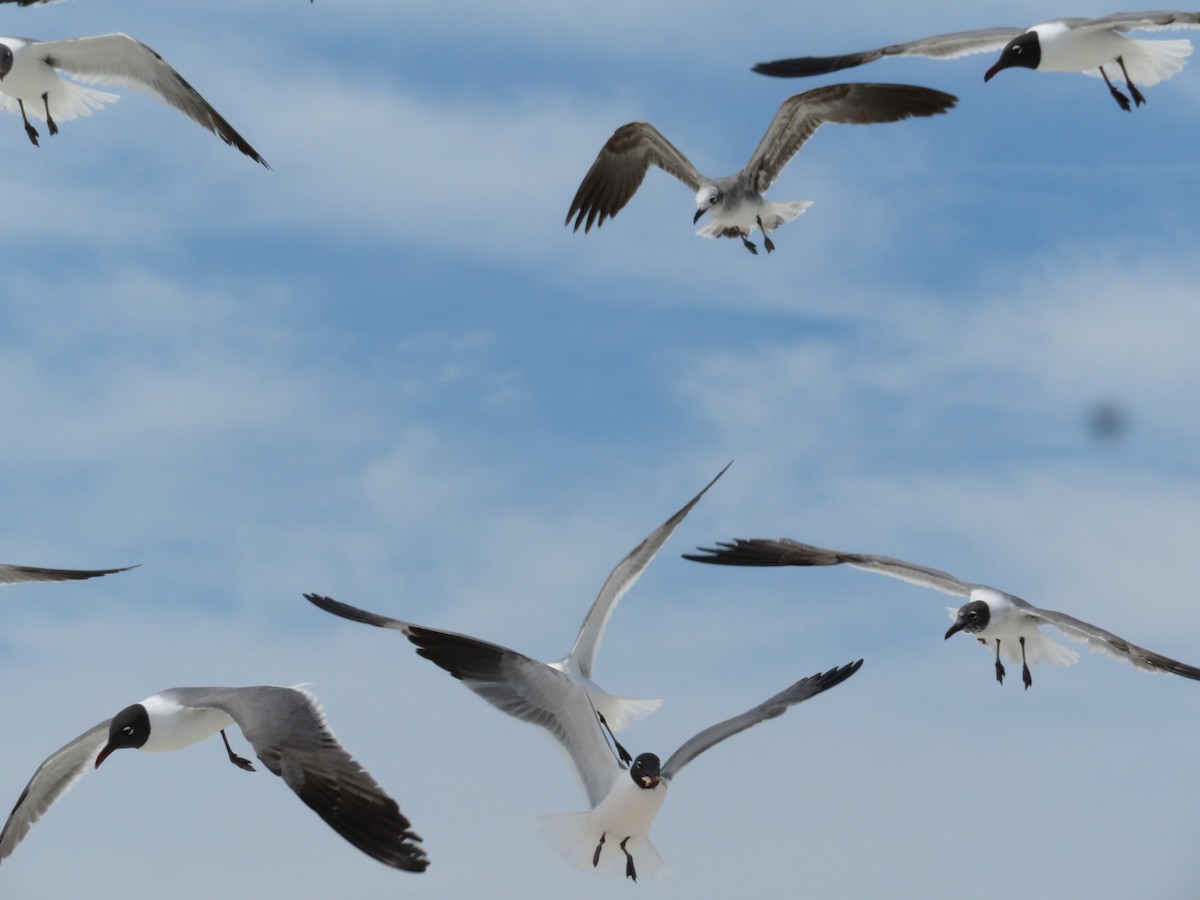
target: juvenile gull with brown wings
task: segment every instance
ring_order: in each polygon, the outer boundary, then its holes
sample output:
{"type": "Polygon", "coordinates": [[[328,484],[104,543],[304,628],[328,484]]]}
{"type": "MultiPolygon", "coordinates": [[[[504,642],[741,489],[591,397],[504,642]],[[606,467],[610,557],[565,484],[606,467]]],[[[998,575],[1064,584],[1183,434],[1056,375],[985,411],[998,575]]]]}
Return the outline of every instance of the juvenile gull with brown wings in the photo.
{"type": "Polygon", "coordinates": [[[775,248],[767,233],[800,215],[812,201],[767,201],[763,195],[794,155],[823,123],[878,124],[943,113],[954,106],[958,98],[939,91],[911,85],[850,83],[825,86],[785,99],[745,167],[735,175],[715,179],[702,176],[691,162],[651,124],[637,121],[620,127],[607,141],[579,187],[565,219],[568,225],[573,217],[575,232],[583,223],[585,232],[614,216],[630,201],[652,164],[679,179],[695,192],[694,225],[707,212],[713,220],[696,233],[708,237],[739,237],[750,252],[757,254],[756,245],[747,239],[754,229],[762,231],[767,252],[775,248]]]}

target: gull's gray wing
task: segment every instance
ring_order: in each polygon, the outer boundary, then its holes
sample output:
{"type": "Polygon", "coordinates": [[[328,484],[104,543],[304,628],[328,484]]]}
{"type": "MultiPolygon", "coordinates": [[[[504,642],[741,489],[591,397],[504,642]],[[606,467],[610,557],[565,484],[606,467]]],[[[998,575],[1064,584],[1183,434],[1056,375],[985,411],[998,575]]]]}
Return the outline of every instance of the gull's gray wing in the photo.
{"type": "Polygon", "coordinates": [[[176,688],[163,694],[187,707],[219,709],[232,717],[265,766],[282,779],[321,818],[348,841],[373,858],[389,866],[415,872],[424,871],[428,864],[424,850],[416,843],[422,839],[411,831],[411,823],[370,774],[345,750],[327,726],[324,715],[315,698],[305,690],[273,686],[225,688],[176,688]]]}
{"type": "Polygon", "coordinates": [[[805,678],[750,710],[705,729],[688,740],[672,754],[661,768],[662,777],[668,781],[691,760],[716,744],[759,723],[782,715],[787,709],[843,682],[860,669],[863,660],[805,678]]]}
{"type": "Polygon", "coordinates": [[[632,586],[675,529],[712,485],[720,478],[732,463],[732,460],[690,501],[649,535],[622,560],[610,573],[583,622],[580,631],[566,659],[575,661],[584,677],[590,678],[596,655],[608,621],[618,602],[632,586]]]}
{"type": "Polygon", "coordinates": [[[605,797],[620,766],[606,740],[586,691],[567,675],[515,651],[463,635],[426,628],[368,612],[317,594],[304,594],[305,598],[320,608],[345,618],[402,631],[417,648],[418,654],[438,665],[496,708],[516,718],[544,729],[565,749],[573,764],[592,807],[605,797]]]}
{"type": "Polygon", "coordinates": [[[6,564],[0,564],[0,584],[10,584],[28,582],[49,581],[82,580],[130,570],[136,566],[108,569],[88,570],[58,569],[6,564]]]}
{"type": "Polygon", "coordinates": [[[607,218],[613,217],[628,203],[642,182],[650,165],[654,165],[675,177],[695,191],[699,190],[703,178],[690,161],[655,128],[647,122],[632,122],[617,129],[605,144],[577,190],[565,220],[568,225],[575,216],[574,232],[585,222],[585,234],[595,223],[599,228],[607,218]]]}
{"type": "Polygon", "coordinates": [[[734,566],[764,567],[773,566],[828,566],[844,564],[900,579],[916,585],[931,588],[960,597],[969,597],[974,585],[965,583],[946,572],[885,556],[845,552],[818,547],[783,538],[778,540],[760,539],[736,539],[732,542],[718,542],[716,548],[698,548],[702,554],[685,554],[684,558],[693,561],[734,566]]]}
{"type": "Polygon", "coordinates": [[[84,82],[120,85],[148,93],[169,104],[243,153],[267,168],[271,168],[252,146],[173,68],[153,49],[126,34],[115,33],[66,40],[38,42],[36,48],[38,55],[54,68],[67,72],[84,82]]]}
{"type": "Polygon", "coordinates": [[[1200,28],[1200,12],[1154,11],[1142,12],[1116,13],[1093,19],[1067,20],[1072,26],[1073,30],[1089,30],[1112,29],[1117,31],[1144,30],[1156,31],[1200,28]]]}
{"type": "Polygon", "coordinates": [[[9,856],[34,824],[83,774],[93,767],[97,756],[108,741],[109,720],[104,720],[51,755],[39,766],[18,799],[0,835],[0,861],[9,856]]]}
{"type": "Polygon", "coordinates": [[[1073,640],[1087,643],[1090,649],[1101,652],[1147,671],[1167,672],[1200,681],[1200,668],[1183,663],[1134,644],[1104,629],[1060,612],[1038,608],[1021,599],[1007,595],[1011,602],[1037,623],[1051,625],[1073,640]]]}
{"type": "Polygon", "coordinates": [[[1026,30],[1021,28],[996,27],[936,35],[865,51],[841,55],[821,57],[812,56],[784,59],[756,64],[752,70],[757,73],[777,77],[803,77],[825,74],[865,64],[889,56],[918,56],[937,59],[947,59],[1002,49],[1010,40],[1026,30]]]}
{"type": "Polygon", "coordinates": [[[957,98],[950,94],[918,86],[895,84],[845,83],[821,87],[790,97],[783,102],[740,175],[756,192],[765,192],[789,161],[813,133],[824,123],[855,124],[873,124],[893,122],[913,117],[926,117],[945,112],[956,104],[957,98]]]}

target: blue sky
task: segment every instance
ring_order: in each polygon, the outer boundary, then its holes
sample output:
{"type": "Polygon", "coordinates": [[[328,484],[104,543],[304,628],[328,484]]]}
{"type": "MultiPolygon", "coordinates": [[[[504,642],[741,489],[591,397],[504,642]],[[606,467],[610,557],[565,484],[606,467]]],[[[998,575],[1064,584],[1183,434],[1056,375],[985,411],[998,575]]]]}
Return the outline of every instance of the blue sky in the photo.
{"type": "Polygon", "coordinates": [[[152,0],[79,0],[4,13],[3,31],[48,39],[125,30],[161,52],[275,167],[265,172],[172,110],[136,93],[32,148],[14,115],[0,120],[5,157],[0,417],[5,561],[42,566],[142,566],[97,582],[4,589],[0,675],[7,686],[3,795],[14,799],[46,754],[129,703],[173,685],[311,683],[340,739],[396,798],[424,838],[433,864],[421,877],[387,870],[338,838],[274,777],[237,772],[214,741],[175,755],[118,754],[73,789],[2,866],[7,896],[315,897],[612,896],[1013,897],[1195,897],[1195,685],[1086,654],[1073,669],[1038,668],[1033,690],[994,683],[989,656],[964,638],[943,642],[948,597],[852,570],[725,571],[680,560],[692,547],[738,536],[777,536],[920,561],[1076,615],[1173,657],[1200,663],[1200,471],[1197,466],[1200,73],[1195,62],[1125,115],[1093,78],[1011,71],[983,84],[988,59],[885,61],[839,79],[920,83],[961,97],[951,115],[892,126],[823,128],[782,174],[770,196],[815,204],[779,232],[770,258],[693,235],[691,193],[657,170],[619,217],[584,237],[560,224],[581,177],[616,126],[648,119],[711,176],[739,169],[784,97],[835,78],[777,82],[748,72],[761,59],[862,49],[942,31],[1113,12],[1112,7],[919,1],[905,8],[863,0],[820,7],[776,0],[580,4],[334,0],[162,5],[152,0]],[[488,707],[390,633],[336,620],[307,606],[304,590],[508,645],[545,660],[562,656],[611,565],[734,459],[614,614],[596,677],[612,692],[663,697],[663,709],[624,733],[629,749],[669,752],[693,733],[817,671],[865,657],[864,669],[843,687],[704,754],[677,779],[651,835],[674,875],[635,887],[568,868],[541,839],[537,814],[582,808],[582,793],[549,739],[488,707]],[[1103,401],[1124,409],[1128,427],[1113,440],[1093,439],[1086,412],[1103,401]]]}

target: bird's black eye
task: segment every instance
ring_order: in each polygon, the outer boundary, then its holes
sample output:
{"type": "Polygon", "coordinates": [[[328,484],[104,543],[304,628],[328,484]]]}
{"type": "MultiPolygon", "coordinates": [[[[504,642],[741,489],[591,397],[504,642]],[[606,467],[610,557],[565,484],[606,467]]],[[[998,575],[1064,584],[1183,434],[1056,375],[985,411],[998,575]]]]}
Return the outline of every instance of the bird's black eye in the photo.
{"type": "Polygon", "coordinates": [[[132,726],[126,726],[122,729],[122,733],[128,735],[132,735],[133,730],[132,726]]]}

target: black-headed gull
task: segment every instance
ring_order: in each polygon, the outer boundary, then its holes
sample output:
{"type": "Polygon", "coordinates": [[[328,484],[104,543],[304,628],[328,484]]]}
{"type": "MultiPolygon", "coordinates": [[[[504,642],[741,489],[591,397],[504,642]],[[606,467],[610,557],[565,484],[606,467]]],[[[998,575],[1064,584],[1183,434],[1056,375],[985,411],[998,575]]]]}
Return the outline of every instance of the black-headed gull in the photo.
{"type": "MultiPolygon", "coordinates": [[[[679,524],[712,486],[728,469],[732,462],[724,467],[698,494],[644,539],[613,568],[585,617],[574,643],[565,657],[553,663],[543,664],[514,651],[505,651],[511,655],[514,666],[529,666],[549,668],[561,672],[584,688],[596,709],[603,715],[612,730],[619,731],[630,722],[656,711],[663,701],[656,699],[641,699],[611,695],[591,679],[596,656],[608,622],[617,604],[638,578],[679,524]]],[[[404,629],[407,623],[367,613],[317,594],[305,594],[306,598],[322,609],[339,616],[379,627],[404,629]]]]}
{"type": "Polygon", "coordinates": [[[1163,671],[1200,681],[1200,669],[1177,661],[1141,647],[1103,629],[1060,612],[1038,608],[1016,596],[985,585],[964,582],[946,572],[889,557],[832,550],[785,539],[737,539],[732,542],[719,542],[716,548],[699,548],[700,554],[684,554],[684,558],[699,562],[748,567],[793,566],[807,567],[845,564],[969,599],[961,608],[948,610],[954,623],[945,634],[945,639],[962,630],[994,651],[996,680],[1002,684],[1005,670],[1000,658],[1002,652],[1010,662],[1022,662],[1022,677],[1026,690],[1033,682],[1028,664],[1070,665],[1077,662],[1079,654],[1047,638],[1037,627],[1042,624],[1051,625],[1072,640],[1087,643],[1092,650],[1105,653],[1147,671],[1163,671]]]}
{"type": "Polygon", "coordinates": [[[172,106],[266,168],[270,168],[266,161],[201,95],[152,49],[128,35],[118,33],[47,42],[17,37],[0,37],[0,104],[8,111],[21,114],[30,142],[38,146],[38,130],[28,121],[31,115],[46,122],[51,135],[58,133],[58,122],[91,115],[92,111],[119,99],[116,95],[88,87],[57,75],[59,70],[89,83],[112,84],[143,91],[172,106]]]}
{"type": "Polygon", "coordinates": [[[779,716],[789,708],[844,681],[857,671],[863,660],[803,679],[748,711],[705,729],[682,744],[663,764],[655,753],[642,753],[633,759],[617,741],[615,754],[602,729],[607,720],[595,709],[584,686],[564,673],[500,646],[459,634],[432,629],[358,609],[327,597],[307,593],[305,597],[320,608],[358,621],[402,631],[418,648],[417,653],[438,665],[497,708],[510,715],[543,728],[563,746],[572,761],[589,803],[589,810],[541,816],[541,827],[549,843],[571,864],[584,869],[601,867],[611,871],[622,871],[636,881],[639,864],[643,874],[663,875],[667,867],[647,837],[652,823],[664,801],[668,784],[682,767],[713,745],[758,723],[779,716]]]}
{"type": "Polygon", "coordinates": [[[566,225],[574,218],[574,232],[583,224],[585,232],[614,216],[630,201],[652,164],[677,178],[695,192],[694,225],[706,212],[713,220],[696,233],[708,237],[739,237],[750,252],[757,255],[757,247],[747,239],[755,228],[763,233],[765,250],[771,252],[775,245],[766,234],[800,215],[812,201],[767,201],[763,195],[790,160],[823,123],[878,124],[944,113],[956,104],[955,96],[923,87],[894,84],[847,84],[829,85],[792,96],[783,102],[745,167],[734,175],[716,179],[702,176],[691,162],[650,123],[633,122],[618,128],[607,141],[581,183],[566,215],[566,225]]]}
{"type": "Polygon", "coordinates": [[[1021,67],[1041,71],[1076,72],[1103,78],[1116,102],[1125,110],[1131,110],[1129,98],[1114,86],[1111,80],[1119,71],[1137,106],[1145,99],[1134,83],[1149,87],[1173,76],[1185,63],[1193,48],[1189,40],[1146,40],[1126,38],[1124,33],[1134,30],[1173,30],[1200,27],[1200,12],[1153,11],[1149,12],[1116,13],[1098,18],[1059,18],[1025,28],[998,27],[936,35],[871,50],[837,56],[784,59],[755,65],[755,72],[778,77],[797,77],[830,73],[891,56],[921,56],[940,60],[1001,49],[1000,57],[984,76],[985,82],[1005,68],[1021,67]]]}
{"type": "Polygon", "coordinates": [[[420,873],[429,863],[399,806],[343,748],[326,725],[324,715],[311,693],[295,687],[177,687],[157,693],[101,722],[54,753],[39,766],[17,802],[0,835],[0,860],[10,855],[36,821],[90,768],[98,767],[115,749],[132,748],[149,751],[178,751],[220,731],[230,759],[237,767],[253,771],[253,765],[230,748],[224,729],[236,723],[264,766],[284,779],[288,786],[335,831],[368,855],[392,867],[420,873]]]}
{"type": "Polygon", "coordinates": [[[0,564],[0,585],[30,582],[81,580],[127,571],[137,566],[108,569],[86,570],[45,568],[10,564],[0,564]]]}

